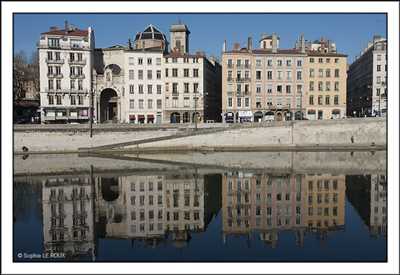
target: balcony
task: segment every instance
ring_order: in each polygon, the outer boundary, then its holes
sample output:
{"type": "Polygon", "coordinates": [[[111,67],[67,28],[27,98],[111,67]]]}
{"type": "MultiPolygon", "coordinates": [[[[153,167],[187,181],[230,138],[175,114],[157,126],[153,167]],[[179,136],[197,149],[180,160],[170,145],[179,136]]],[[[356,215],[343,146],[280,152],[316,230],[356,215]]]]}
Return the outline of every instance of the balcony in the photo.
{"type": "Polygon", "coordinates": [[[63,78],[63,74],[61,73],[58,74],[54,73],[49,73],[48,72],[47,77],[52,78],[63,78]]]}
{"type": "Polygon", "coordinates": [[[78,60],[74,59],[74,60],[69,59],[68,62],[69,64],[74,65],[86,65],[86,59],[78,60]]]}
{"type": "Polygon", "coordinates": [[[64,64],[64,59],[50,59],[46,58],[46,63],[51,64],[64,64]]]}
{"type": "Polygon", "coordinates": [[[85,75],[81,74],[83,75],[74,74],[70,74],[70,78],[73,79],[84,79],[85,77],[85,75]]]}

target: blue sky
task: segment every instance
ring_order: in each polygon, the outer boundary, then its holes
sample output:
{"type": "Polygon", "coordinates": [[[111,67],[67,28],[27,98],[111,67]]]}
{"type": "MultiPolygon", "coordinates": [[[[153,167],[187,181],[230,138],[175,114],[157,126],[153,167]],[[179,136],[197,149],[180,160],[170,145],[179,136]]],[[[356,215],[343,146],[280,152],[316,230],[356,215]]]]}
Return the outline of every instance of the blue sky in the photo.
{"type": "Polygon", "coordinates": [[[235,41],[245,45],[248,36],[252,36],[254,48],[262,33],[277,33],[280,37],[280,48],[292,48],[298,36],[303,32],[307,40],[315,40],[322,36],[335,41],[339,52],[348,54],[348,62],[351,62],[354,58],[371,39],[374,34],[379,34],[386,37],[386,14],[380,14],[15,14],[14,19],[14,48],[16,52],[23,50],[29,56],[35,48],[41,32],[48,31],[50,26],[56,26],[63,27],[65,20],[81,28],[94,27],[97,47],[106,47],[116,44],[126,44],[129,38],[133,38],[137,31],[142,31],[149,24],[155,25],[169,37],[169,25],[180,20],[187,24],[191,32],[190,45],[190,52],[201,50],[210,55],[220,56],[223,42],[225,38],[230,49],[235,41]]]}

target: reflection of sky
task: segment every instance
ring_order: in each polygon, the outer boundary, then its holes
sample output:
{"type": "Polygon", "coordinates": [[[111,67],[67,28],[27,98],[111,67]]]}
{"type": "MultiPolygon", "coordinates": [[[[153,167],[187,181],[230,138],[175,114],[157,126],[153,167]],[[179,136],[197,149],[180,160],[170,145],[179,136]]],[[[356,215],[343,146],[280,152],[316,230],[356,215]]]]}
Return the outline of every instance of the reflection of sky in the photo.
{"type": "MultiPolygon", "coordinates": [[[[96,241],[97,261],[242,261],[371,261],[385,261],[386,238],[381,236],[377,238],[371,238],[368,228],[360,217],[357,211],[346,198],[345,205],[345,220],[344,231],[328,231],[326,240],[320,240],[316,233],[305,232],[303,247],[296,246],[296,236],[294,230],[279,232],[277,246],[273,248],[261,241],[258,232],[251,232],[249,242],[247,235],[236,236],[228,234],[224,245],[222,233],[222,211],[220,210],[217,216],[212,219],[205,232],[190,233],[191,239],[185,248],[175,248],[169,240],[160,244],[155,248],[145,247],[142,242],[134,241],[129,240],[107,239],[101,238],[96,241]]],[[[22,218],[14,223],[14,252],[39,253],[43,252],[43,233],[41,215],[37,215],[42,211],[38,193],[34,193],[34,197],[29,199],[27,205],[27,215],[21,215],[22,218]]],[[[213,194],[220,197],[222,194],[213,194]]],[[[369,204],[364,206],[368,208],[369,204]]]]}

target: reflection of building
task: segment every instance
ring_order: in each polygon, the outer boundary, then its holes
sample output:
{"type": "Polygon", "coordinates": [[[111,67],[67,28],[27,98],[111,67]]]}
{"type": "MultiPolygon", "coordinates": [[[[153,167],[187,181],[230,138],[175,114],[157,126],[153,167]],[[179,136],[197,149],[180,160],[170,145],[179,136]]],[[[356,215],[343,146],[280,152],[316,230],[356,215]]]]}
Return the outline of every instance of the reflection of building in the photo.
{"type": "Polygon", "coordinates": [[[93,200],[93,188],[89,177],[74,177],[72,176],[59,178],[55,177],[50,177],[43,180],[42,195],[43,222],[44,252],[63,252],[72,257],[85,255],[93,257],[95,252],[94,237],[93,200]]]}
{"type": "Polygon", "coordinates": [[[386,116],[387,106],[387,40],[379,36],[374,36],[372,42],[369,42],[367,46],[350,66],[348,72],[348,90],[347,101],[348,105],[347,112],[349,116],[362,116],[366,115],[379,116],[386,116]]]}
{"type": "Polygon", "coordinates": [[[208,197],[208,191],[210,184],[207,176],[195,174],[163,175],[138,175],[122,176],[118,178],[110,178],[98,177],[97,182],[97,206],[99,227],[103,228],[103,234],[109,238],[125,238],[145,241],[149,245],[155,245],[170,238],[174,245],[178,247],[185,246],[189,240],[191,232],[204,231],[211,218],[218,211],[208,197]]]}
{"type": "Polygon", "coordinates": [[[339,228],[344,226],[345,222],[345,196],[346,184],[344,175],[337,175],[319,174],[317,175],[306,175],[305,178],[306,195],[303,203],[306,210],[305,224],[311,230],[315,230],[323,233],[332,230],[336,230],[339,228]]]}
{"type": "Polygon", "coordinates": [[[356,176],[346,176],[347,185],[346,194],[348,199],[357,211],[364,222],[368,227],[372,236],[377,236],[381,235],[386,236],[387,228],[387,180],[386,175],[379,175],[356,176]]]}
{"type": "Polygon", "coordinates": [[[223,200],[223,233],[225,242],[227,236],[236,234],[249,235],[254,230],[259,232],[260,239],[274,247],[276,246],[278,239],[278,232],[284,230],[295,230],[298,243],[302,245],[305,223],[305,213],[303,204],[305,193],[302,175],[278,175],[256,174],[241,172],[234,172],[232,173],[225,173],[222,180],[223,200]]]}

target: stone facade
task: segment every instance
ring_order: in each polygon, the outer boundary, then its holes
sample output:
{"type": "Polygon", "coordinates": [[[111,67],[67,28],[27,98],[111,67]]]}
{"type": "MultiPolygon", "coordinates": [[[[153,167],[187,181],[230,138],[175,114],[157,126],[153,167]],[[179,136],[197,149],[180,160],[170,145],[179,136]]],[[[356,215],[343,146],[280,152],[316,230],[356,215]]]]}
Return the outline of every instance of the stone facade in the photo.
{"type": "Polygon", "coordinates": [[[349,116],[386,116],[387,108],[387,40],[379,36],[374,36],[373,41],[368,43],[368,45],[350,66],[348,72],[348,92],[347,97],[348,105],[347,112],[349,116]]]}

